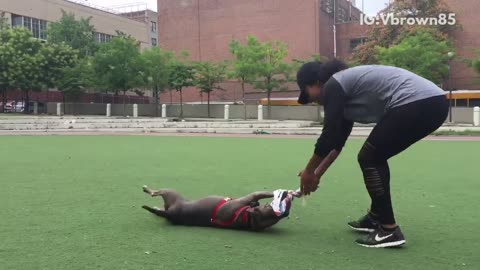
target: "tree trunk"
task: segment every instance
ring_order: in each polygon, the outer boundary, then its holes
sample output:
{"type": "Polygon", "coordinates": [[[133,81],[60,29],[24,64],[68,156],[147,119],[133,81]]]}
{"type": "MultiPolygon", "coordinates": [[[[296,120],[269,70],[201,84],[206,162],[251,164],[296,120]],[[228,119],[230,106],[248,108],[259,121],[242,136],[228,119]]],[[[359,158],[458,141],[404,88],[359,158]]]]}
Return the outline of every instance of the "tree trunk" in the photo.
{"type": "Polygon", "coordinates": [[[209,119],[210,117],[210,92],[207,92],[207,113],[209,119]]]}
{"type": "Polygon", "coordinates": [[[24,111],[25,114],[29,114],[29,90],[26,90],[25,93],[24,111]]]}
{"type": "Polygon", "coordinates": [[[123,93],[123,112],[125,118],[126,116],[126,90],[124,90],[123,93]]]}
{"type": "Polygon", "coordinates": [[[180,96],[180,114],[179,118],[182,119],[183,119],[183,94],[182,89],[179,90],[180,96]]]}
{"type": "Polygon", "coordinates": [[[6,94],[7,90],[8,89],[4,88],[2,90],[2,105],[1,112],[3,113],[6,111],[4,111],[6,103],[6,94]]]}
{"type": "Polygon", "coordinates": [[[170,104],[174,103],[173,102],[173,92],[172,94],[173,90],[170,90],[170,104]]]}
{"type": "Polygon", "coordinates": [[[244,119],[247,120],[247,109],[245,97],[245,80],[242,80],[241,86],[242,88],[242,98],[244,109],[244,119]]]}
{"type": "Polygon", "coordinates": [[[267,78],[267,83],[268,87],[267,92],[267,98],[268,102],[267,117],[269,119],[271,119],[271,95],[272,89],[270,89],[271,82],[271,78],[267,78]]]}
{"type": "Polygon", "coordinates": [[[159,97],[158,86],[157,88],[156,86],[154,91],[156,92],[154,93],[155,99],[155,117],[158,117],[159,115],[159,97]]]}
{"type": "Polygon", "coordinates": [[[267,90],[267,97],[268,103],[267,118],[270,119],[271,119],[271,90],[267,90]]]}
{"type": "Polygon", "coordinates": [[[62,92],[63,109],[63,113],[66,114],[67,114],[66,109],[66,101],[65,92],[62,92]]]}

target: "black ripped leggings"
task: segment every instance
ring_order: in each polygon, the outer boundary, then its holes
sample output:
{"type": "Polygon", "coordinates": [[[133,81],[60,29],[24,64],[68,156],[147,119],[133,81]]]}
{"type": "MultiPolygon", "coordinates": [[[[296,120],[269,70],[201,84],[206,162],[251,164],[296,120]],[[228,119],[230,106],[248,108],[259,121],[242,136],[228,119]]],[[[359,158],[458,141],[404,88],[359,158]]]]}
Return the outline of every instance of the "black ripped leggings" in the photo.
{"type": "Polygon", "coordinates": [[[446,119],[448,114],[448,103],[445,96],[437,96],[417,101],[391,109],[385,115],[378,123],[369,136],[362,148],[358,156],[358,161],[362,170],[365,184],[371,198],[371,213],[377,216],[381,224],[396,224],[392,206],[390,191],[390,175],[388,159],[400,153],[416,142],[425,137],[440,127],[446,119]]]}

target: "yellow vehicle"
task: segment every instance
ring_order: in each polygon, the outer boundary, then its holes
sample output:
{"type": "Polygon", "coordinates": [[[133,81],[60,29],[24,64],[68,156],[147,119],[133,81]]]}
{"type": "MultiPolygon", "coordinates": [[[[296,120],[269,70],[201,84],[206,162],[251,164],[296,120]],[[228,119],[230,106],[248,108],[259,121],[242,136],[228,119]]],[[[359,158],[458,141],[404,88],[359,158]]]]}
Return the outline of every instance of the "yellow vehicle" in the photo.
{"type": "MultiPolygon", "coordinates": [[[[449,92],[446,91],[447,99],[453,99],[453,106],[461,105],[469,107],[474,105],[474,103],[477,107],[480,102],[480,91],[458,90],[460,91],[453,91],[451,98],[449,92]]],[[[290,97],[288,98],[271,98],[271,105],[276,106],[300,106],[297,101],[298,97],[290,97]]],[[[268,105],[268,101],[266,97],[260,100],[259,104],[264,105],[268,105]]]]}

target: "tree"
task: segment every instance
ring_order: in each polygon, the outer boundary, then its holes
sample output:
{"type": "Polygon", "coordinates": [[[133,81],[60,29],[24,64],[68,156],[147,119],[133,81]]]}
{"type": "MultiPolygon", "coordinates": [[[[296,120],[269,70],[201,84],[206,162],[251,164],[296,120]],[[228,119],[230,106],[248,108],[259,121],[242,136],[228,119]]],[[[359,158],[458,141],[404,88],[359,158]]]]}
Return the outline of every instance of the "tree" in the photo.
{"type": "Polygon", "coordinates": [[[5,13],[6,12],[0,11],[0,30],[7,28],[9,28],[9,26],[7,18],[5,17],[5,13]]]}
{"type": "Polygon", "coordinates": [[[123,37],[115,37],[108,43],[103,44],[95,55],[93,61],[96,80],[102,87],[114,91],[117,95],[119,91],[123,92],[124,115],[126,115],[126,92],[143,84],[142,76],[143,78],[141,59],[138,44],[134,39],[123,37]]]}
{"type": "Polygon", "coordinates": [[[1,102],[2,106],[1,107],[1,111],[3,113],[6,101],[6,96],[9,86],[8,70],[10,70],[6,68],[8,67],[9,55],[11,55],[7,50],[8,47],[6,42],[11,38],[10,32],[4,31],[6,23],[6,19],[4,18],[4,14],[2,11],[0,18],[0,92],[2,97],[1,102]]]}
{"type": "Polygon", "coordinates": [[[207,114],[210,119],[210,95],[212,91],[219,90],[225,90],[219,84],[225,81],[226,75],[226,64],[224,63],[198,62],[195,65],[195,86],[203,93],[207,93],[207,114]]]}
{"type": "Polygon", "coordinates": [[[39,68],[43,77],[43,81],[45,88],[53,88],[58,86],[58,81],[62,79],[64,75],[63,71],[68,68],[74,68],[78,61],[77,54],[78,56],[78,52],[65,44],[61,44],[43,43],[40,51],[39,60],[39,68]]]}
{"type": "Polygon", "coordinates": [[[46,43],[42,43],[37,39],[33,38],[32,33],[28,30],[24,28],[14,28],[0,30],[0,86],[4,95],[7,90],[12,89],[19,89],[23,91],[25,95],[25,105],[24,109],[25,113],[29,113],[29,95],[31,91],[39,91],[50,88],[55,87],[57,81],[61,76],[61,71],[64,67],[73,66],[76,60],[76,52],[68,46],[46,43]]]}
{"type": "MultiPolygon", "coordinates": [[[[61,80],[64,80],[66,75],[65,72],[77,65],[78,57],[78,51],[73,49],[69,46],[65,44],[44,43],[40,52],[40,59],[39,66],[42,76],[44,82],[44,86],[43,88],[47,90],[51,88],[60,88],[59,84],[61,80]]],[[[77,74],[75,78],[80,79],[81,74],[77,74]]],[[[64,96],[64,102],[65,100],[65,94],[64,96]]]]}
{"type": "Polygon", "coordinates": [[[89,88],[93,86],[93,79],[94,75],[93,68],[91,61],[88,57],[83,59],[79,60],[77,64],[73,66],[64,67],[60,72],[62,76],[57,80],[57,88],[64,93],[64,97],[70,100],[76,100],[89,88]]]}
{"type": "MultiPolygon", "coordinates": [[[[354,51],[351,59],[354,65],[361,64],[378,64],[377,53],[377,47],[382,47],[387,48],[401,42],[405,35],[405,33],[418,31],[418,29],[429,29],[438,31],[447,36],[451,29],[459,26],[447,25],[421,25],[423,26],[405,24],[401,25],[387,24],[380,23],[372,26],[369,31],[366,38],[367,41],[363,44],[358,46],[354,51]]],[[[444,0],[428,0],[426,1],[393,1],[379,14],[390,13],[395,14],[396,18],[404,17],[427,18],[437,17],[441,14],[447,14],[451,13],[444,0]]]]}
{"type": "Polygon", "coordinates": [[[475,58],[468,62],[470,62],[471,63],[467,63],[478,73],[480,73],[480,53],[478,53],[476,58],[475,58]]]}
{"type": "Polygon", "coordinates": [[[399,44],[388,48],[379,47],[377,58],[380,64],[395,66],[407,69],[432,81],[438,84],[442,83],[447,77],[449,72],[449,58],[448,53],[452,51],[453,47],[449,44],[448,40],[444,39],[440,33],[435,34],[434,30],[422,29],[415,33],[411,33],[402,39],[399,44]]]}
{"type": "Polygon", "coordinates": [[[155,102],[156,105],[155,114],[158,118],[159,115],[158,108],[160,100],[159,93],[164,91],[168,86],[171,69],[171,63],[173,56],[171,52],[163,50],[158,47],[153,47],[153,48],[146,50],[142,53],[142,62],[144,67],[143,69],[145,78],[144,80],[147,84],[150,87],[154,90],[155,102]]]}
{"type": "Polygon", "coordinates": [[[43,44],[32,36],[31,32],[23,28],[15,28],[11,29],[5,29],[1,31],[0,39],[1,69],[2,69],[0,83],[5,92],[9,89],[21,89],[25,95],[25,113],[29,113],[29,97],[30,91],[38,91],[54,85],[55,78],[51,76],[60,66],[70,61],[68,49],[63,47],[59,48],[51,46],[48,44],[43,44]]]}
{"type": "Polygon", "coordinates": [[[28,112],[29,94],[30,90],[39,91],[44,87],[41,71],[39,67],[40,60],[40,52],[42,45],[38,40],[33,38],[31,32],[23,28],[14,28],[12,29],[5,29],[1,31],[0,40],[0,61],[1,77],[0,81],[5,91],[12,89],[20,89],[25,93],[26,103],[26,112],[28,112]]]}
{"type": "Polygon", "coordinates": [[[183,118],[183,89],[194,85],[195,72],[192,65],[185,59],[189,55],[183,51],[179,58],[173,59],[170,65],[170,73],[168,83],[169,88],[179,92],[180,96],[180,118],[183,118]]]}
{"type": "Polygon", "coordinates": [[[245,85],[253,82],[257,76],[257,64],[260,59],[260,55],[257,53],[260,46],[260,44],[256,38],[249,35],[246,40],[246,44],[242,44],[236,40],[232,40],[229,44],[230,53],[232,54],[234,59],[231,62],[231,69],[227,77],[236,79],[240,82],[241,86],[242,94],[242,100],[244,107],[244,119],[247,119],[247,115],[245,95],[245,85]]]}
{"type": "Polygon", "coordinates": [[[48,27],[48,41],[51,43],[65,43],[74,49],[78,50],[80,58],[91,56],[93,56],[98,49],[98,43],[96,43],[93,36],[95,29],[93,25],[91,25],[91,17],[76,19],[74,13],[68,13],[62,10],[62,16],[59,21],[50,23],[48,27]]]}
{"type": "Polygon", "coordinates": [[[285,85],[289,80],[290,74],[292,70],[290,65],[287,64],[284,60],[288,54],[287,48],[287,44],[277,41],[261,43],[254,48],[255,52],[260,60],[257,63],[256,73],[257,77],[253,85],[257,89],[264,90],[267,92],[268,106],[268,117],[271,118],[271,96],[273,89],[281,90],[286,88],[285,85]]]}

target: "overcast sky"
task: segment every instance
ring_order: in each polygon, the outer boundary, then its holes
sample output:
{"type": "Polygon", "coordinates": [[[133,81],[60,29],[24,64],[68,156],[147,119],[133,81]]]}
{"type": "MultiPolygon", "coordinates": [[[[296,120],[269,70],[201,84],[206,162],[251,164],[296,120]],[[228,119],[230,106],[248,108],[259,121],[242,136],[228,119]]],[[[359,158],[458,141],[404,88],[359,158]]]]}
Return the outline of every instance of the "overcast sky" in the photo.
{"type": "MultiPolygon", "coordinates": [[[[87,0],[87,2],[97,5],[106,7],[142,2],[147,4],[149,9],[157,10],[157,0],[87,0]]],[[[388,0],[360,0],[356,0],[358,8],[362,9],[362,1],[364,2],[365,12],[370,15],[374,15],[380,10],[384,8],[388,0]]],[[[81,1],[83,0],[78,0],[81,1]]]]}
{"type": "MultiPolygon", "coordinates": [[[[143,3],[147,4],[148,8],[152,10],[157,10],[157,0],[86,0],[85,2],[104,7],[116,6],[121,5],[130,4],[143,3]]],[[[83,0],[75,0],[80,2],[83,0]]]]}
{"type": "Polygon", "coordinates": [[[357,0],[356,3],[357,7],[361,9],[362,7],[362,1],[364,2],[365,13],[369,15],[376,15],[379,11],[383,9],[389,1],[388,0],[357,0]]]}

